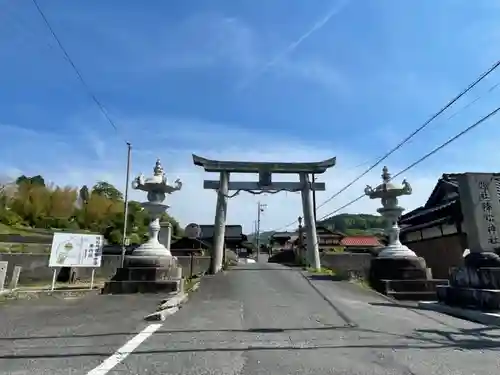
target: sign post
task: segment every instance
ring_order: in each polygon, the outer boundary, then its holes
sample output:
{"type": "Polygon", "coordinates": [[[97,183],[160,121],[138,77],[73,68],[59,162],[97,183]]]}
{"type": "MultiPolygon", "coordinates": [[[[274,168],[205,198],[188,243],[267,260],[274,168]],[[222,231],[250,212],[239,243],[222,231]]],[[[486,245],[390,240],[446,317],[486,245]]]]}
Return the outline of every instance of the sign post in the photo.
{"type": "Polygon", "coordinates": [[[49,260],[49,267],[53,269],[53,276],[52,280],[51,291],[55,290],[55,285],[57,277],[57,269],[64,267],[71,267],[92,268],[91,283],[90,289],[94,288],[93,287],[95,276],[95,269],[101,266],[104,239],[102,235],[94,234],[66,233],[65,232],[54,233],[49,260]]]}

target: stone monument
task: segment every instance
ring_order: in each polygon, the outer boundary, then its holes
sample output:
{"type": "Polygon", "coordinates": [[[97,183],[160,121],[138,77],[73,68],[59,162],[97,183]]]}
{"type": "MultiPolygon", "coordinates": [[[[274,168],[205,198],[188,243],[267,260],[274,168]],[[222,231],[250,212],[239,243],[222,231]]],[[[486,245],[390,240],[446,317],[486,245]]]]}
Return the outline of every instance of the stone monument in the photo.
{"type": "Polygon", "coordinates": [[[381,292],[385,292],[385,285],[383,280],[419,280],[427,278],[426,266],[424,258],[419,257],[410,249],[401,243],[399,237],[400,231],[398,220],[405,208],[398,205],[398,197],[405,195],[411,195],[412,189],[408,182],[404,180],[401,185],[391,182],[391,176],[387,167],[383,167],[382,177],[383,182],[374,189],[371,186],[367,185],[364,193],[372,199],[381,199],[383,207],[376,210],[386,219],[386,234],[388,238],[388,243],[371,262],[370,273],[370,282],[373,288],[381,292]]]}
{"type": "Polygon", "coordinates": [[[464,266],[452,269],[450,273],[449,286],[438,286],[437,291],[438,300],[443,303],[463,307],[469,307],[478,309],[500,311],[500,258],[497,252],[500,247],[500,200],[500,176],[492,173],[464,173],[455,175],[459,188],[459,195],[463,219],[462,228],[466,232],[469,252],[464,258],[464,266]]]}
{"type": "Polygon", "coordinates": [[[170,207],[163,203],[168,195],[183,188],[180,179],[175,180],[174,185],[170,185],[165,174],[159,158],[154,168],[154,175],[146,179],[141,173],[132,183],[132,188],[146,192],[148,201],[141,204],[150,215],[151,219],[149,226],[149,240],[137,248],[129,255],[125,257],[124,267],[118,269],[114,277],[105,285],[103,293],[128,293],[151,292],[168,292],[180,287],[180,279],[182,274],[177,266],[177,259],[172,256],[169,247],[170,240],[167,238],[167,247],[159,242],[160,222],[161,215],[170,207]]]}

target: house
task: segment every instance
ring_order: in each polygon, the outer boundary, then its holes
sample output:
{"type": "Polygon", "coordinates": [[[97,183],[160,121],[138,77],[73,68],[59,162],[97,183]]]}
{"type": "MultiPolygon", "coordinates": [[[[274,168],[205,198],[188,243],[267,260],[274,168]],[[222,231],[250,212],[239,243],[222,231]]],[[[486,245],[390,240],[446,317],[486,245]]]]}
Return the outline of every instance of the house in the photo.
{"type": "Polygon", "coordinates": [[[296,232],[274,232],[269,238],[269,244],[273,250],[278,250],[283,249],[290,248],[298,236],[296,232]]]}
{"type": "Polygon", "coordinates": [[[201,240],[193,238],[183,237],[171,243],[170,249],[173,256],[188,256],[192,255],[199,256],[204,255],[210,253],[211,248],[211,244],[201,240]]]}
{"type": "Polygon", "coordinates": [[[354,236],[346,236],[342,238],[340,242],[340,246],[344,248],[344,251],[360,253],[371,252],[369,253],[374,253],[376,249],[381,247],[382,245],[378,238],[372,235],[358,235],[354,236]]]}
{"type": "Polygon", "coordinates": [[[463,219],[457,179],[454,174],[442,174],[426,203],[422,206],[401,216],[399,223],[401,229],[400,240],[417,254],[425,259],[428,267],[432,269],[434,278],[448,278],[450,267],[456,267],[462,265],[464,252],[467,247],[467,238],[462,229],[462,223],[463,219]]]}
{"type": "MultiPolygon", "coordinates": [[[[320,252],[327,251],[334,251],[338,249],[340,250],[352,252],[373,252],[375,248],[381,247],[381,244],[376,236],[367,235],[349,236],[339,231],[321,225],[317,225],[316,230],[317,230],[318,246],[320,252]]],[[[305,235],[305,231],[303,231],[303,244],[306,244],[305,235]]],[[[299,245],[299,237],[294,241],[294,245],[299,245]]]]}
{"type": "MultiPolygon", "coordinates": [[[[244,247],[243,243],[248,241],[247,236],[243,234],[241,225],[226,225],[225,230],[225,247],[228,249],[235,250],[244,247]]],[[[199,239],[200,240],[211,245],[213,244],[214,232],[214,225],[200,225],[201,233],[199,239]]]]}
{"type": "Polygon", "coordinates": [[[326,227],[321,225],[316,225],[316,229],[318,241],[319,252],[327,251],[340,246],[341,241],[346,235],[343,233],[326,227]]]}

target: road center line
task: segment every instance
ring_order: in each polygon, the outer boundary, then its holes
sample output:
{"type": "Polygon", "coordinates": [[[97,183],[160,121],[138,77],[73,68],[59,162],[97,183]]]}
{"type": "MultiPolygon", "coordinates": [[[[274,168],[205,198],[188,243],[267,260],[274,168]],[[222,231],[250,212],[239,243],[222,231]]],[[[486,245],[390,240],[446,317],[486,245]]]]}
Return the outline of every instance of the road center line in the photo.
{"type": "Polygon", "coordinates": [[[103,363],[86,374],[88,375],[105,375],[112,369],[126,358],[130,354],[142,343],[148,338],[162,326],[162,324],[151,324],[145,328],[135,336],[133,337],[120,348],[111,356],[104,361],[103,363]]]}

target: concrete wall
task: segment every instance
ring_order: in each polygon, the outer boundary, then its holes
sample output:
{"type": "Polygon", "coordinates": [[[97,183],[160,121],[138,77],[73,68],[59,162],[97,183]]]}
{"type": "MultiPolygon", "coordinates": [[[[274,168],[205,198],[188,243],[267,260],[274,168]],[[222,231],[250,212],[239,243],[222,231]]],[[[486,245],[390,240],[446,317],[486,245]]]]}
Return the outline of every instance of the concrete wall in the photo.
{"type": "Polygon", "coordinates": [[[349,253],[346,252],[342,253],[323,253],[321,256],[321,262],[322,266],[329,268],[340,274],[346,274],[350,271],[354,271],[355,273],[359,274],[364,277],[368,277],[370,268],[370,262],[373,257],[371,254],[363,253],[349,253]]]}
{"type": "MultiPolygon", "coordinates": [[[[44,282],[50,283],[52,279],[53,271],[48,265],[49,256],[45,254],[0,253],[0,261],[9,261],[7,275],[7,284],[9,281],[15,266],[22,266],[19,284],[26,284],[44,282]]],[[[210,257],[194,257],[184,256],[178,258],[179,264],[183,269],[183,276],[190,276],[191,272],[195,275],[208,271],[210,264],[210,257]],[[193,260],[193,264],[191,266],[191,260],[193,260]]],[[[113,276],[120,264],[120,256],[116,255],[104,255],[102,259],[102,266],[96,270],[95,274],[96,278],[109,278],[113,276]]],[[[78,277],[83,280],[91,279],[91,269],[87,268],[78,268],[78,277]]]]}
{"type": "MultiPolygon", "coordinates": [[[[9,262],[8,266],[7,283],[9,282],[14,266],[21,266],[22,270],[20,278],[20,284],[26,284],[44,282],[50,283],[52,279],[52,269],[48,267],[48,254],[1,253],[0,254],[0,261],[5,261],[9,262]]],[[[340,273],[351,271],[361,272],[364,275],[368,275],[372,255],[368,254],[342,253],[327,253],[322,255],[321,261],[324,266],[332,269],[340,273]]],[[[206,256],[196,257],[183,256],[178,258],[179,264],[183,269],[183,276],[189,276],[191,272],[191,260],[193,260],[192,270],[193,274],[199,274],[208,271],[210,264],[210,257],[206,256]]],[[[120,256],[116,255],[104,255],[102,259],[102,266],[96,270],[96,278],[109,278],[113,276],[120,264],[120,256]]],[[[78,268],[78,277],[83,280],[90,280],[91,273],[91,269],[85,268],[78,268]]]]}

